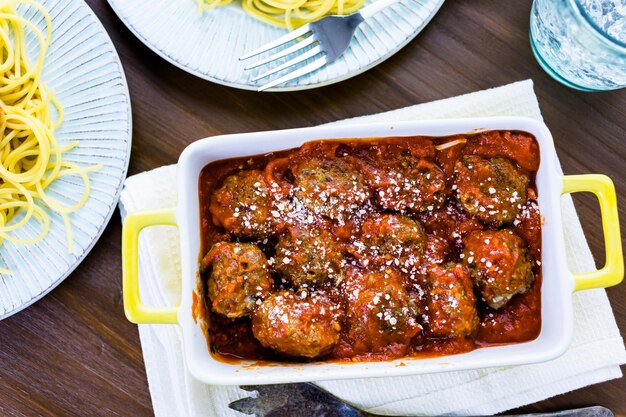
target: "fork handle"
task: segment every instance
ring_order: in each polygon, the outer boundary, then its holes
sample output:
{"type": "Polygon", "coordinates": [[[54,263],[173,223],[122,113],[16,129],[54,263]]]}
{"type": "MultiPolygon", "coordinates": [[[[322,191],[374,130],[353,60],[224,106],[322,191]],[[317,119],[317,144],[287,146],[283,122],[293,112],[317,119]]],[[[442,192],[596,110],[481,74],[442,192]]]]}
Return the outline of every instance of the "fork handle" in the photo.
{"type": "Polygon", "coordinates": [[[364,20],[377,13],[383,9],[387,7],[400,1],[401,0],[378,0],[360,10],[360,13],[364,20]]]}
{"type": "MultiPolygon", "coordinates": [[[[539,413],[522,414],[518,414],[508,415],[511,417],[613,417],[614,415],[612,411],[604,407],[600,406],[592,406],[590,407],[581,408],[575,409],[565,410],[553,412],[539,413]]],[[[505,417],[506,415],[501,416],[505,417]]]]}
{"type": "MultiPolygon", "coordinates": [[[[499,417],[614,417],[613,411],[601,406],[592,406],[590,407],[558,411],[542,413],[518,414],[503,414],[499,417]]],[[[385,416],[363,412],[363,417],[385,417],[385,416]]]]}

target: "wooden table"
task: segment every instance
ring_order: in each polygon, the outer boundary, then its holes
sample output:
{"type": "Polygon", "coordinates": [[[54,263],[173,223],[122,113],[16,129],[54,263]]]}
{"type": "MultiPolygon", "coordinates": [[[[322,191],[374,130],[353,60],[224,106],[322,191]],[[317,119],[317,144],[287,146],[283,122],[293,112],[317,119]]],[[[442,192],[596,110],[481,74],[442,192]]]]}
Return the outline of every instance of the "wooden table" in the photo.
{"type": "MultiPolygon", "coordinates": [[[[236,90],[200,80],[163,61],[142,44],[122,25],[105,0],[88,0],[112,38],[125,68],[133,104],[133,151],[129,175],[176,162],[181,151],[196,138],[225,133],[310,126],[339,119],[384,111],[532,78],[546,123],[553,133],[565,173],[603,173],[613,177],[620,197],[622,220],[626,218],[626,90],[604,93],[582,93],[567,88],[550,79],[540,68],[531,53],[528,37],[530,1],[472,0],[449,0],[421,35],[388,61],[360,76],[329,87],[306,92],[283,94],[262,94],[236,90]]],[[[117,213],[90,255],[71,276],[43,300],[12,317],[0,322],[0,415],[87,416],[105,415],[138,416],[153,414],[136,326],[126,321],[122,308],[120,242],[121,225],[117,213]]],[[[524,410],[552,410],[596,404],[604,405],[626,416],[626,377],[559,396],[524,408],[524,410]]],[[[603,245],[597,203],[590,197],[577,198],[578,209],[592,249],[602,265],[603,245]]],[[[626,284],[607,290],[623,337],[626,333],[626,284]]]]}

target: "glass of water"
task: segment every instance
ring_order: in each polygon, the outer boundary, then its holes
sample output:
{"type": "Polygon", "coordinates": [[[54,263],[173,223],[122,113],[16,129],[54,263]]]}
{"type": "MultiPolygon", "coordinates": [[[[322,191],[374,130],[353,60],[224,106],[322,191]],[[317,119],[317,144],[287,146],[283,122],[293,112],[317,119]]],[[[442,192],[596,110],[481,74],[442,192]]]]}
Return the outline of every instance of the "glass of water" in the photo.
{"type": "Polygon", "coordinates": [[[594,91],[611,90],[626,87],[626,0],[534,0],[530,20],[530,42],[537,61],[549,75],[567,86],[586,91],[594,91]]]}

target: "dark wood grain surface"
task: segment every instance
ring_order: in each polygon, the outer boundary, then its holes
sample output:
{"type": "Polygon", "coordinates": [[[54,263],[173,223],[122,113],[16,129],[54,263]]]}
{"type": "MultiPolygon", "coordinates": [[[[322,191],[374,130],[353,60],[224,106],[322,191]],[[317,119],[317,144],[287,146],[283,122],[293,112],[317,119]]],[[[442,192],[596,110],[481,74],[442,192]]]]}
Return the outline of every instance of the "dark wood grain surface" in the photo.
{"type": "MultiPolygon", "coordinates": [[[[176,162],[181,151],[195,139],[217,134],[307,126],[393,109],[532,78],[545,120],[552,132],[565,173],[603,173],[612,177],[618,190],[621,218],[626,220],[626,90],[602,93],[582,93],[567,88],[550,79],[535,62],[528,41],[530,1],[474,0],[448,0],[431,24],[401,52],[377,67],[351,80],[313,91],[284,94],[261,94],[232,89],[200,80],[163,61],[140,42],[124,26],[104,0],[87,1],[107,29],[119,53],[128,79],[133,107],[133,148],[129,175],[176,162]]],[[[152,411],[137,329],[125,319],[122,308],[120,242],[121,226],[117,213],[90,255],[70,277],[45,298],[16,315],[0,322],[0,416],[150,416],[152,411]]],[[[524,408],[524,410],[552,410],[596,404],[606,405],[619,415],[626,415],[626,377],[562,395],[524,408]]],[[[596,200],[577,197],[578,209],[588,240],[600,264],[603,260],[603,243],[596,200]]],[[[607,290],[623,337],[626,333],[626,284],[607,290]]]]}

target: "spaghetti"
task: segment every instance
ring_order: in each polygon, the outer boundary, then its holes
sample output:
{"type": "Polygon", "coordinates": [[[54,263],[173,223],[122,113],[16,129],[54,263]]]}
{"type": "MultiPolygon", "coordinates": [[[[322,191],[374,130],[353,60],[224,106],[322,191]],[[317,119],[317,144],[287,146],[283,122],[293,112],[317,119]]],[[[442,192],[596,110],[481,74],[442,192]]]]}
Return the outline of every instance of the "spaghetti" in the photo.
{"type": "MultiPolygon", "coordinates": [[[[72,252],[72,233],[70,215],[85,204],[90,192],[89,172],[96,170],[100,166],[79,167],[63,159],[63,154],[76,146],[77,142],[61,147],[55,139],[54,132],[63,122],[63,109],[52,93],[41,81],[41,77],[45,56],[50,44],[52,30],[50,16],[44,7],[31,0],[14,0],[3,2],[0,6],[0,246],[5,240],[17,244],[30,244],[38,242],[46,236],[50,228],[52,212],[60,215],[64,223],[69,251],[72,252]],[[79,177],[83,184],[84,192],[79,200],[70,205],[65,205],[45,191],[54,180],[69,176],[79,177]],[[35,24],[16,13],[13,5],[18,3],[25,3],[36,9],[45,22],[44,34],[35,24]],[[31,66],[28,58],[26,29],[34,34],[39,46],[37,59],[31,66]],[[18,237],[14,233],[32,220],[40,225],[36,236],[18,237]]],[[[0,268],[0,273],[11,273],[6,269],[0,268]]]]}
{"type": "MultiPolygon", "coordinates": [[[[365,0],[242,0],[242,6],[244,11],[255,18],[272,25],[292,30],[327,15],[344,15],[354,13],[363,6],[365,0]]],[[[232,0],[196,0],[201,11],[204,9],[212,9],[219,6],[230,4],[232,0]]]]}
{"type": "Polygon", "coordinates": [[[199,13],[202,13],[203,10],[211,10],[217,7],[225,6],[231,3],[233,1],[231,0],[196,0],[196,2],[198,6],[199,13]]]}

